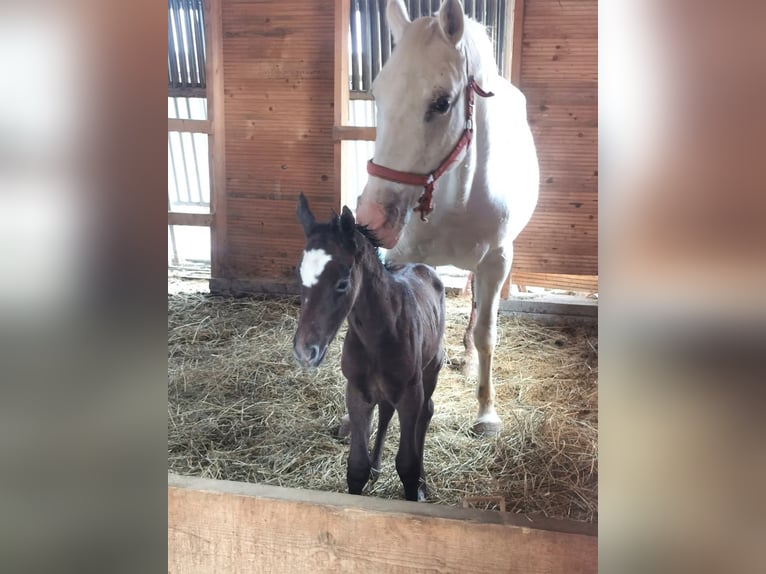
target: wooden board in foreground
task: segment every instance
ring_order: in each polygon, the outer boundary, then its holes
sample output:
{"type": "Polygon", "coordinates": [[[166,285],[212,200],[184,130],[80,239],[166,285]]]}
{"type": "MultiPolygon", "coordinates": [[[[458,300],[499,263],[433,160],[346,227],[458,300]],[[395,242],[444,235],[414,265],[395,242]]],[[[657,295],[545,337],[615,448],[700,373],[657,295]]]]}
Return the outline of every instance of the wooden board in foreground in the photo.
{"type": "Polygon", "coordinates": [[[383,572],[387,573],[422,572],[584,573],[595,573],[597,569],[597,541],[594,525],[550,520],[531,521],[520,515],[349,495],[168,475],[168,573],[254,572],[341,573],[383,572]]]}

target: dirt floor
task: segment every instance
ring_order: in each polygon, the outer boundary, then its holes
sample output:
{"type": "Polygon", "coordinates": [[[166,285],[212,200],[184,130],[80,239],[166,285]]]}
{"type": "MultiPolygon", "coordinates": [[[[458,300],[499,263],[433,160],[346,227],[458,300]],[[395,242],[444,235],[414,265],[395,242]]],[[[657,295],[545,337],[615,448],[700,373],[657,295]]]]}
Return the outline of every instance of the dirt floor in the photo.
{"type": "MultiPolygon", "coordinates": [[[[302,370],[292,358],[291,343],[299,307],[292,299],[229,299],[196,292],[194,286],[184,285],[168,297],[168,469],[179,474],[341,492],[346,492],[345,474],[348,443],[334,436],[344,411],[344,380],[339,368],[342,330],[319,370],[302,370]]],[[[474,437],[469,429],[477,408],[475,378],[462,375],[462,338],[470,309],[469,297],[449,297],[446,360],[434,397],[435,412],[425,443],[425,465],[430,498],[435,503],[461,506],[464,496],[496,496],[504,498],[509,512],[593,522],[597,520],[597,400],[598,346],[596,326],[552,327],[501,315],[498,322],[498,342],[494,368],[497,410],[504,422],[503,431],[495,438],[474,437]]],[[[384,454],[382,474],[368,495],[386,498],[404,498],[394,465],[399,423],[393,418],[384,454]]]]}

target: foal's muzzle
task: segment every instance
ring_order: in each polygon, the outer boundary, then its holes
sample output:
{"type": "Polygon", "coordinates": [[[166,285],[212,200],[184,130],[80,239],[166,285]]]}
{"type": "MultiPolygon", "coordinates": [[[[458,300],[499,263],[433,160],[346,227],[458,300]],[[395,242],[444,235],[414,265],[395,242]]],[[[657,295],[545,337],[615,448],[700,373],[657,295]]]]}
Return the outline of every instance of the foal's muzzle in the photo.
{"type": "Polygon", "coordinates": [[[316,344],[308,345],[304,345],[294,342],[293,347],[293,352],[294,356],[301,366],[314,368],[319,366],[324,358],[327,350],[327,345],[321,347],[316,344]]]}

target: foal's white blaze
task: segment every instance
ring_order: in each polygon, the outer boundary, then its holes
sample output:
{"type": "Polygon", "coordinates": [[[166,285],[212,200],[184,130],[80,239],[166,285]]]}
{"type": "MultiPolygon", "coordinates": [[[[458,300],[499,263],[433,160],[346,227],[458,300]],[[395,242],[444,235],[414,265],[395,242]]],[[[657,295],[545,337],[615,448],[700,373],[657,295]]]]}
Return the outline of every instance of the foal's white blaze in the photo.
{"type": "Polygon", "coordinates": [[[301,264],[300,271],[302,282],[305,287],[309,288],[316,284],[320,275],[331,260],[331,256],[322,249],[312,249],[304,252],[301,264]]]}

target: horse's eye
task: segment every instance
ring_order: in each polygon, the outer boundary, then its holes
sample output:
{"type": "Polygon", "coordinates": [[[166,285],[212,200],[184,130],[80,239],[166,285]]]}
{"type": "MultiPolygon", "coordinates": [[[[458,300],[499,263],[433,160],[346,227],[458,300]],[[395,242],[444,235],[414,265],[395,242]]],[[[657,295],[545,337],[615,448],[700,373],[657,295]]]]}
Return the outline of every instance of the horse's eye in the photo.
{"type": "Polygon", "coordinates": [[[445,96],[441,96],[431,103],[430,109],[435,112],[442,114],[446,113],[449,109],[450,105],[449,99],[445,96]]]}
{"type": "Polygon", "coordinates": [[[344,278],[339,280],[336,285],[336,291],[342,293],[347,292],[349,288],[350,282],[349,284],[349,280],[344,278]]]}

